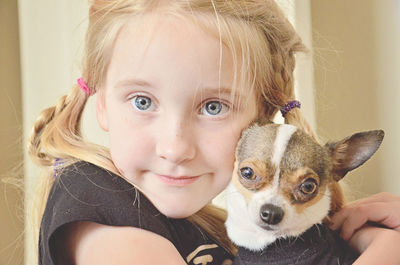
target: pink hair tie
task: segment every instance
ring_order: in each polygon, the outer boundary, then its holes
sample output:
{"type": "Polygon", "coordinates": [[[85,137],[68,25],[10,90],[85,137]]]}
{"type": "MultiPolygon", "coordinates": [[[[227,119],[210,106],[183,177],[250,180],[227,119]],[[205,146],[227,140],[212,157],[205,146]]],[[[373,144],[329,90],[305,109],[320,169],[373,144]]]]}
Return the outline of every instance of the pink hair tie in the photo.
{"type": "Polygon", "coordinates": [[[91,93],[90,89],[87,85],[85,81],[84,82],[83,77],[79,77],[81,78],[77,79],[77,83],[82,90],[89,96],[91,95],[91,93]]]}

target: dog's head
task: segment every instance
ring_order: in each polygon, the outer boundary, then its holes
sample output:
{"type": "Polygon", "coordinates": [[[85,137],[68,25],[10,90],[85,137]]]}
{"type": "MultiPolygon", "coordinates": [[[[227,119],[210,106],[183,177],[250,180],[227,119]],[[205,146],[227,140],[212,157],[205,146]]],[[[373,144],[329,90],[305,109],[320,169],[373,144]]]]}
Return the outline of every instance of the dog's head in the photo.
{"type": "Polygon", "coordinates": [[[266,124],[262,125],[255,123],[243,132],[236,151],[236,160],[232,180],[227,191],[227,200],[228,218],[226,224],[229,236],[235,244],[254,250],[260,250],[280,237],[296,236],[300,235],[313,225],[319,223],[326,217],[331,209],[331,203],[335,199],[329,185],[340,180],[347,172],[356,168],[365,162],[375,153],[383,139],[384,134],[382,130],[358,133],[340,141],[322,146],[301,130],[291,125],[266,124]]]}

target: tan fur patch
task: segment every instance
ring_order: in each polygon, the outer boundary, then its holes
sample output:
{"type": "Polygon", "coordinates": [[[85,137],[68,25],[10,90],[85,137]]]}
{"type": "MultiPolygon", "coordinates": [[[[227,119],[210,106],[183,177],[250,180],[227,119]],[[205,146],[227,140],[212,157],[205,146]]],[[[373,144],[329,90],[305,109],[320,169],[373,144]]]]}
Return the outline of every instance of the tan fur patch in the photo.
{"type": "MultiPolygon", "coordinates": [[[[315,172],[311,168],[305,167],[297,170],[293,172],[289,175],[283,176],[282,177],[280,185],[281,194],[283,194],[288,200],[293,202],[295,193],[296,193],[299,186],[305,179],[310,178],[314,179],[319,186],[321,184],[319,178],[315,172]]],[[[299,201],[299,202],[294,201],[295,202],[291,204],[295,207],[297,213],[301,213],[307,208],[313,205],[319,201],[324,195],[326,189],[325,185],[318,187],[317,194],[309,200],[303,202],[299,201]]]]}
{"type": "Polygon", "coordinates": [[[320,187],[317,195],[312,199],[311,200],[304,203],[294,204],[294,206],[296,210],[297,213],[300,214],[306,209],[310,207],[320,201],[320,199],[324,196],[326,188],[325,185],[324,187],[320,187]]]}
{"type": "Polygon", "coordinates": [[[288,175],[288,176],[284,178],[288,180],[286,181],[293,185],[294,184],[299,184],[303,179],[308,177],[309,176],[315,176],[317,179],[318,184],[319,182],[319,178],[318,178],[316,173],[311,169],[307,167],[302,167],[304,168],[300,168],[288,175]]]}
{"type": "Polygon", "coordinates": [[[238,165],[238,169],[236,171],[240,182],[244,187],[253,191],[260,190],[265,188],[271,186],[273,181],[274,175],[276,168],[270,161],[261,161],[256,158],[251,158],[243,161],[238,165]],[[240,169],[245,167],[249,167],[254,171],[255,177],[254,181],[252,180],[247,180],[240,177],[239,174],[240,169]]]}
{"type": "Polygon", "coordinates": [[[329,184],[328,188],[330,189],[331,193],[331,204],[330,209],[329,216],[331,216],[335,213],[339,211],[343,206],[344,202],[344,198],[342,188],[341,188],[339,183],[334,181],[333,181],[329,184]]]}

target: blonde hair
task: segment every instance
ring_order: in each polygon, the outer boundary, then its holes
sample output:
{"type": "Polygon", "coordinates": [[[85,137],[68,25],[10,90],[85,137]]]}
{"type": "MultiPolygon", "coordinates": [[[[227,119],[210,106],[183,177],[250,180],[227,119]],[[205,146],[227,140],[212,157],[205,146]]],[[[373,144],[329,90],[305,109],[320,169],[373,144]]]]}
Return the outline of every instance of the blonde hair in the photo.
{"type": "MultiPolygon", "coordinates": [[[[229,1],[213,0],[92,0],[89,16],[89,24],[86,36],[85,53],[83,60],[83,78],[93,91],[99,90],[104,79],[111,56],[114,42],[118,33],[129,18],[156,11],[165,12],[185,18],[190,18],[216,37],[231,51],[234,63],[234,87],[250,89],[255,92],[260,106],[260,116],[271,119],[281,107],[294,98],[293,73],[295,62],[294,54],[305,49],[299,37],[275,2],[271,0],[235,0],[229,1]]],[[[88,96],[75,85],[68,95],[63,96],[56,105],[43,111],[34,126],[29,145],[29,152],[34,162],[48,169],[40,186],[40,206],[38,210],[38,218],[42,215],[47,197],[53,181],[50,176],[56,158],[63,159],[63,166],[82,160],[95,164],[116,174],[121,175],[112,162],[109,151],[103,147],[86,142],[82,137],[80,127],[81,118],[88,96]]],[[[227,237],[224,225],[226,212],[211,205],[208,205],[188,219],[195,224],[200,226],[233,254],[236,250],[227,237]]],[[[285,122],[296,125],[313,135],[312,131],[303,118],[299,110],[292,110],[286,117],[285,122]]]]}

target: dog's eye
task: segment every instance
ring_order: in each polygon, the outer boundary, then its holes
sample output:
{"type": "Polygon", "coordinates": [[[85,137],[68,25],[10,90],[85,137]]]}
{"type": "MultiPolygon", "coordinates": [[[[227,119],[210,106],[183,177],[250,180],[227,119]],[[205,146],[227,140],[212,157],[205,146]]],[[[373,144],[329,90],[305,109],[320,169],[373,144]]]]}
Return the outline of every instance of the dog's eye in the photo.
{"type": "Polygon", "coordinates": [[[240,169],[240,174],[242,178],[244,178],[248,180],[253,180],[255,176],[254,173],[254,171],[249,167],[244,167],[240,169]]]}
{"type": "Polygon", "coordinates": [[[300,185],[300,190],[302,193],[307,195],[312,194],[316,191],[317,187],[317,183],[315,179],[311,178],[310,178],[306,180],[300,185]]]}

